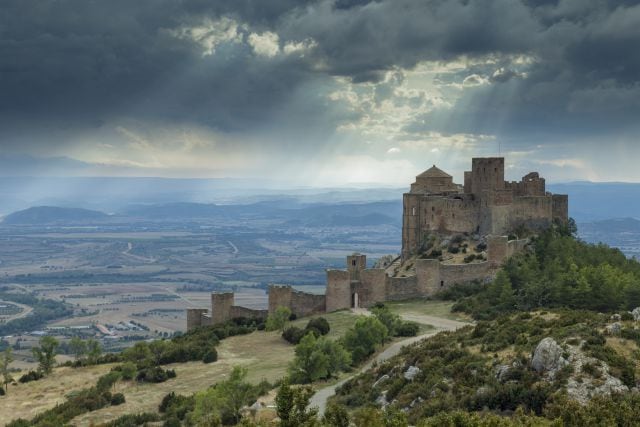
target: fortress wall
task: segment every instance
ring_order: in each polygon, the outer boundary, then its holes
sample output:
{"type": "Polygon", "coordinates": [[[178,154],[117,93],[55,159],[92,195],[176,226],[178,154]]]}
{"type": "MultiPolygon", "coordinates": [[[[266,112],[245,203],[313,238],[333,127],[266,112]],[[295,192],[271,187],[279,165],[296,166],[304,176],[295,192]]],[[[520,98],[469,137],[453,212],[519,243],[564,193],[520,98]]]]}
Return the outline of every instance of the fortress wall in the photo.
{"type": "Polygon", "coordinates": [[[472,172],[470,171],[465,171],[464,174],[464,185],[463,183],[464,190],[463,188],[464,193],[468,194],[472,193],[472,172]]]}
{"type": "Polygon", "coordinates": [[[510,210],[510,227],[513,229],[523,225],[530,229],[535,230],[546,228],[551,224],[553,216],[553,198],[550,196],[527,196],[525,197],[515,197],[510,210]]]}
{"type": "Polygon", "coordinates": [[[224,293],[211,293],[211,308],[212,306],[211,320],[212,324],[221,323],[231,319],[231,308],[234,302],[234,294],[231,292],[224,293]]]}
{"type": "Polygon", "coordinates": [[[508,256],[508,236],[487,236],[487,256],[489,264],[493,267],[500,266],[508,256]]]}
{"type": "Polygon", "coordinates": [[[386,300],[388,301],[401,300],[413,298],[418,298],[424,296],[419,289],[417,281],[417,276],[411,276],[407,277],[388,277],[386,281],[386,300]]]}
{"type": "Polygon", "coordinates": [[[552,197],[552,216],[553,220],[557,220],[561,222],[567,222],[569,218],[568,211],[568,195],[553,194],[552,197]]]}
{"type": "Polygon", "coordinates": [[[201,326],[208,326],[212,325],[212,320],[210,315],[205,313],[201,315],[201,326]]]}
{"type": "Polygon", "coordinates": [[[195,328],[203,325],[203,316],[207,314],[208,309],[187,309],[187,331],[191,330],[195,328]]]}
{"type": "Polygon", "coordinates": [[[360,272],[360,281],[356,287],[356,292],[358,292],[359,307],[368,307],[378,302],[384,301],[386,297],[386,279],[387,277],[384,269],[367,269],[360,272]]]}
{"type": "Polygon", "coordinates": [[[261,319],[265,319],[268,315],[268,310],[260,310],[252,309],[240,306],[232,306],[230,310],[230,317],[231,319],[240,317],[261,319]]]}
{"type": "Polygon", "coordinates": [[[300,291],[292,290],[291,297],[291,302],[290,309],[296,316],[301,317],[324,312],[326,311],[326,299],[325,295],[312,294],[300,291]]]}
{"type": "Polygon", "coordinates": [[[427,295],[432,295],[436,293],[440,290],[440,261],[435,259],[417,259],[415,265],[417,281],[418,292],[424,296],[427,295]]]}
{"type": "Polygon", "coordinates": [[[442,232],[465,233],[472,233],[476,231],[478,219],[478,203],[468,198],[442,197],[426,197],[421,200],[419,212],[420,216],[420,234],[427,234],[432,231],[442,232]]]}
{"type": "Polygon", "coordinates": [[[496,205],[488,208],[486,216],[490,222],[489,228],[485,230],[487,233],[497,235],[506,234],[511,228],[511,205],[496,205]]]}
{"type": "Polygon", "coordinates": [[[270,314],[274,313],[278,307],[284,307],[291,308],[292,292],[292,288],[289,286],[274,285],[270,285],[268,295],[268,310],[270,314]]]}
{"type": "Polygon", "coordinates": [[[326,311],[330,312],[351,307],[351,284],[349,271],[343,270],[327,270],[326,304],[326,311]]]}
{"type": "Polygon", "coordinates": [[[458,264],[440,264],[440,289],[445,289],[455,284],[471,282],[475,280],[484,280],[492,275],[489,262],[479,262],[481,263],[458,264]]]}
{"type": "Polygon", "coordinates": [[[507,247],[507,257],[510,257],[518,253],[522,252],[525,248],[529,241],[528,239],[520,239],[518,240],[513,240],[508,242],[507,247]]]}

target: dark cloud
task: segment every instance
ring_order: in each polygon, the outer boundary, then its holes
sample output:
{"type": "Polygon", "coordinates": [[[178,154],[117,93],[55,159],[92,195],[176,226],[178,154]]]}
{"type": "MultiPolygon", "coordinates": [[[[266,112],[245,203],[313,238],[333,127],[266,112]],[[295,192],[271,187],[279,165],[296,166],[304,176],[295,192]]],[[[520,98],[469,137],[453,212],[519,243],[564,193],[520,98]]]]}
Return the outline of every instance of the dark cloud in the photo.
{"type": "Polygon", "coordinates": [[[634,126],[640,113],[640,7],[633,1],[597,0],[518,1],[512,0],[377,0],[300,1],[296,0],[182,0],[91,1],[83,0],[4,0],[0,13],[0,122],[4,127],[27,122],[33,127],[53,121],[68,126],[98,126],[118,118],[198,123],[228,133],[257,133],[264,130],[293,139],[306,134],[308,141],[327,137],[338,124],[358,117],[349,115],[340,103],[327,101],[332,76],[343,76],[355,83],[377,83],[376,97],[389,97],[393,90],[383,78],[389,70],[410,69],[423,61],[447,62],[463,57],[477,60],[457,82],[473,74],[474,87],[467,89],[453,107],[434,111],[407,127],[407,131],[438,130],[449,132],[487,133],[515,137],[544,129],[557,133],[605,132],[634,126]],[[223,18],[238,22],[238,39],[221,41],[209,56],[201,43],[179,35],[181,30],[209,25],[223,18]],[[249,45],[249,34],[277,33],[280,55],[260,55],[249,45]],[[285,44],[311,41],[305,54],[284,54],[285,44]],[[522,66],[513,62],[518,55],[534,60],[522,66]],[[480,84],[483,75],[491,84],[480,84]]]}

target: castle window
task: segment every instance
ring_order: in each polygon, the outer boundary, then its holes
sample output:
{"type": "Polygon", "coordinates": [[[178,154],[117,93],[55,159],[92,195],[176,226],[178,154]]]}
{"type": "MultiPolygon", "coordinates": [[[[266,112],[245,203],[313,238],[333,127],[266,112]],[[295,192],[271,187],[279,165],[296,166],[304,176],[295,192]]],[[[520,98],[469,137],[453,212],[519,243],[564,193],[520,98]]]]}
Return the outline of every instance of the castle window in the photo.
{"type": "Polygon", "coordinates": [[[356,266],[356,261],[354,258],[352,261],[352,266],[356,266]]]}
{"type": "Polygon", "coordinates": [[[440,286],[443,287],[444,285],[444,281],[441,281],[440,286]]]}
{"type": "Polygon", "coordinates": [[[412,215],[414,215],[415,217],[416,213],[416,209],[414,206],[412,209],[412,215]]]}

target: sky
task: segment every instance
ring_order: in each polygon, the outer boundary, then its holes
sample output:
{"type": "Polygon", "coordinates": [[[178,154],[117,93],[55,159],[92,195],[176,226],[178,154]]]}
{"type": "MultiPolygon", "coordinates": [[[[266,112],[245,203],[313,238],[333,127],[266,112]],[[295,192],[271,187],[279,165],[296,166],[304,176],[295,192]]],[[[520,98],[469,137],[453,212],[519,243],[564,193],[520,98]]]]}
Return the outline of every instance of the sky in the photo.
{"type": "Polygon", "coordinates": [[[460,182],[472,156],[506,156],[508,178],[515,179],[537,169],[551,182],[582,181],[640,181],[640,143],[640,3],[628,0],[164,0],[4,0],[0,6],[0,175],[222,177],[277,181],[291,186],[408,185],[418,173],[436,164],[460,182]]]}

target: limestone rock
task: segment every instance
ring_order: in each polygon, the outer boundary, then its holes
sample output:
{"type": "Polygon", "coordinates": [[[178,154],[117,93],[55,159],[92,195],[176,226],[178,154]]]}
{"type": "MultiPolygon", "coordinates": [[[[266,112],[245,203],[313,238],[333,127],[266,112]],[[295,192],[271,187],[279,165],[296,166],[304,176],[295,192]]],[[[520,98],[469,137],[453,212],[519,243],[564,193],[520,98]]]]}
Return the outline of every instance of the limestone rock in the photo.
{"type": "Polygon", "coordinates": [[[531,362],[533,369],[540,373],[546,373],[553,377],[557,371],[568,364],[568,361],[562,356],[563,350],[552,337],[547,337],[540,341],[540,342],[534,351],[531,362]]]}
{"type": "Polygon", "coordinates": [[[617,322],[621,320],[621,315],[616,313],[611,316],[610,320],[617,322]]]}
{"type": "Polygon", "coordinates": [[[507,377],[508,377],[509,373],[511,370],[511,366],[509,365],[499,365],[496,369],[496,377],[500,382],[504,382],[507,377]]]}
{"type": "Polygon", "coordinates": [[[640,307],[637,307],[631,311],[632,317],[633,315],[634,320],[639,321],[640,319],[640,307]]]}
{"type": "Polygon", "coordinates": [[[384,390],[377,399],[375,403],[381,407],[382,409],[386,408],[389,404],[389,403],[386,398],[386,396],[388,392],[388,390],[384,390]]]}
{"type": "Polygon", "coordinates": [[[410,366],[404,374],[404,378],[410,381],[411,381],[420,373],[420,369],[418,367],[414,366],[410,366]]]}
{"type": "Polygon", "coordinates": [[[606,331],[611,335],[617,335],[621,333],[622,327],[621,323],[617,322],[611,324],[606,326],[606,331]]]}

